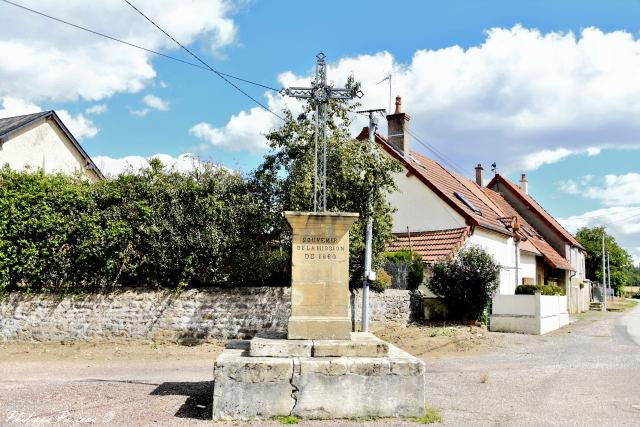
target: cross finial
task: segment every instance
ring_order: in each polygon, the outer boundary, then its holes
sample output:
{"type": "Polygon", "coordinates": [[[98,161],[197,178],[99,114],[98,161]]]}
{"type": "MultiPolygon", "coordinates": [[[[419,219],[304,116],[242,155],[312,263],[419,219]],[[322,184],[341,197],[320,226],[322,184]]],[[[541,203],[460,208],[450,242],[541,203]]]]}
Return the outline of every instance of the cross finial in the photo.
{"type": "Polygon", "coordinates": [[[401,109],[402,111],[401,105],[402,107],[402,101],[400,95],[396,96],[395,105],[395,113],[393,114],[398,114],[402,112],[401,109]]]}

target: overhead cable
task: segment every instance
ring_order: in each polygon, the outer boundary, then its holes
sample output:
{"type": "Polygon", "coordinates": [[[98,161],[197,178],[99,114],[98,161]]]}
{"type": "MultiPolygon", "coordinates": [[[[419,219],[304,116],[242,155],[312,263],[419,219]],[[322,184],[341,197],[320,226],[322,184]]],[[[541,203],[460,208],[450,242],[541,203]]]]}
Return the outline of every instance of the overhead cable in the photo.
{"type": "Polygon", "coordinates": [[[98,36],[106,38],[111,40],[161,57],[205,70],[210,71],[222,76],[277,92],[281,90],[270,86],[216,70],[212,69],[211,67],[205,66],[178,58],[134,43],[129,42],[107,34],[67,21],[11,1],[7,0],[0,0],[5,3],[22,9],[52,20],[98,36]]]}
{"type": "Polygon", "coordinates": [[[168,33],[128,0],[124,0],[127,4],[154,26],[194,58],[208,69],[213,72],[233,87],[265,110],[271,113],[283,121],[285,121],[285,119],[273,111],[268,107],[250,95],[228,79],[225,75],[214,69],[207,63],[168,33]]]}

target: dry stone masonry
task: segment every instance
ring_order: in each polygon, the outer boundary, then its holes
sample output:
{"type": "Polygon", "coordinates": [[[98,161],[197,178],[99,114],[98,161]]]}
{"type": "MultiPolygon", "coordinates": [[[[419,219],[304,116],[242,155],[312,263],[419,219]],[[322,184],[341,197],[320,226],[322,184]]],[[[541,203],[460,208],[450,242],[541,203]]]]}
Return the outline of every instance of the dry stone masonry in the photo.
{"type": "MultiPolygon", "coordinates": [[[[177,293],[165,291],[139,290],[126,290],[119,292],[70,296],[12,294],[0,301],[0,341],[16,340],[60,341],[73,340],[151,339],[173,342],[208,341],[218,339],[252,338],[258,331],[287,331],[287,321],[291,314],[291,287],[256,287],[252,288],[206,288],[190,290],[177,293]]],[[[411,299],[410,292],[403,290],[388,290],[382,294],[370,293],[370,317],[373,322],[388,322],[407,323],[410,317],[411,299]]],[[[356,320],[360,317],[361,298],[357,292],[355,296],[356,320]]]]}

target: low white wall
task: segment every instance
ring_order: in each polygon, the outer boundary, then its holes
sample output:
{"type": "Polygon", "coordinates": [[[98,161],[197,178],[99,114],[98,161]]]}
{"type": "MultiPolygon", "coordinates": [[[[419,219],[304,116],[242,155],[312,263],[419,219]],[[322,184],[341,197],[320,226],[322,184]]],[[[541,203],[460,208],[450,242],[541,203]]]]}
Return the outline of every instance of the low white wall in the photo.
{"type": "Polygon", "coordinates": [[[490,331],[523,333],[541,335],[550,332],[568,324],[567,300],[566,296],[543,296],[539,294],[533,295],[496,295],[492,302],[492,314],[490,318],[490,331]]]}

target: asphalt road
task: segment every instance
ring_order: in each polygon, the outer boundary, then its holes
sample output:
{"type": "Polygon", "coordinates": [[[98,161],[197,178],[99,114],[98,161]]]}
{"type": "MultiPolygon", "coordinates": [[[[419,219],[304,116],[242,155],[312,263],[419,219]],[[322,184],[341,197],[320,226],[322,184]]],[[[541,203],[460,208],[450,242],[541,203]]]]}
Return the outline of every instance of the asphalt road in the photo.
{"type": "Polygon", "coordinates": [[[640,426],[640,305],[633,310],[624,314],[610,313],[589,313],[576,323],[542,337],[518,335],[514,340],[505,340],[504,347],[482,355],[444,359],[428,363],[428,392],[430,403],[441,410],[446,425],[515,425],[547,426],[567,425],[584,426],[621,425],[640,426]]]}
{"type": "MultiPolygon", "coordinates": [[[[433,359],[426,356],[428,404],[440,410],[446,425],[529,425],[533,426],[558,425],[640,425],[640,306],[628,313],[590,313],[574,324],[542,337],[511,334],[496,334],[491,347],[482,353],[433,359]]],[[[143,358],[135,348],[93,350],[85,348],[65,350],[64,357],[52,353],[32,354],[50,350],[36,347],[25,350],[28,354],[10,353],[16,349],[8,346],[0,350],[0,425],[102,424],[109,425],[161,425],[210,424],[212,362],[219,348],[195,349],[192,354],[170,349],[147,350],[143,358]]],[[[405,420],[376,420],[364,422],[306,421],[299,425],[413,425],[405,420]]]]}

